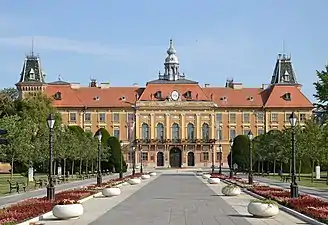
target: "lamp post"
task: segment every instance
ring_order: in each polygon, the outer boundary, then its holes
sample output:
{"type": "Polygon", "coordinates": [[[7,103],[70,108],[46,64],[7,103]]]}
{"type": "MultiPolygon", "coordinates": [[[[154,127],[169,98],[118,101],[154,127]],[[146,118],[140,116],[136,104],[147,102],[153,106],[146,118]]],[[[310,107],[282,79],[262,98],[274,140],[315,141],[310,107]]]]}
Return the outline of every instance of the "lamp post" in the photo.
{"type": "Polygon", "coordinates": [[[140,168],[140,172],[142,175],[143,171],[143,155],[142,148],[141,150],[140,147],[140,145],[138,145],[138,147],[140,150],[140,164],[141,163],[140,168]]]}
{"type": "Polygon", "coordinates": [[[136,156],[135,158],[136,155],[135,146],[132,147],[133,159],[133,164],[132,175],[134,176],[135,175],[135,171],[136,165],[135,166],[136,162],[136,156]]]}
{"type": "Polygon", "coordinates": [[[296,198],[299,196],[298,189],[298,185],[296,181],[296,158],[295,139],[295,133],[294,129],[296,125],[297,121],[297,118],[294,112],[293,111],[289,118],[289,121],[291,125],[292,131],[292,160],[291,183],[290,188],[291,198],[296,198]]]}
{"type": "Polygon", "coordinates": [[[98,140],[98,161],[97,176],[97,186],[100,186],[102,183],[101,165],[101,143],[102,135],[100,131],[99,131],[97,136],[98,140]]]}
{"type": "Polygon", "coordinates": [[[228,177],[233,178],[233,158],[232,149],[233,143],[233,139],[230,139],[229,143],[230,147],[230,176],[228,177]]]}
{"type": "Polygon", "coordinates": [[[219,164],[220,162],[219,169],[219,174],[222,174],[222,146],[220,143],[219,148],[219,164]]]}
{"type": "Polygon", "coordinates": [[[252,157],[252,141],[253,135],[251,131],[251,129],[248,133],[249,143],[249,171],[248,182],[249,184],[253,184],[253,173],[252,168],[253,164],[252,159],[253,155],[252,157]]]}
{"type": "Polygon", "coordinates": [[[123,161],[122,163],[123,159],[122,161],[123,156],[122,151],[123,146],[123,142],[121,140],[120,143],[121,149],[120,154],[121,152],[120,157],[120,167],[119,178],[123,178],[123,161]]]}
{"type": "Polygon", "coordinates": [[[55,119],[53,114],[49,114],[48,118],[47,119],[47,123],[49,130],[49,171],[48,178],[47,195],[47,199],[50,200],[54,200],[55,198],[55,187],[53,181],[53,151],[54,133],[54,129],[55,119]]]}
{"type": "Polygon", "coordinates": [[[212,153],[212,158],[211,156],[212,159],[211,172],[214,173],[215,166],[214,163],[214,146],[212,143],[211,147],[212,153]]]}

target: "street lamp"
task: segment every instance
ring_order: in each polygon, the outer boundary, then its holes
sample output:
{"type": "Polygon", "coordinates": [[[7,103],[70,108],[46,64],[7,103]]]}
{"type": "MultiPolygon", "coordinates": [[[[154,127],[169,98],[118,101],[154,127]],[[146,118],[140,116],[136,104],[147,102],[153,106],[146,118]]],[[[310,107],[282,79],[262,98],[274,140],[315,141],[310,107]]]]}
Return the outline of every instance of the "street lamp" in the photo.
{"type": "Polygon", "coordinates": [[[249,143],[249,171],[248,182],[249,184],[253,184],[253,173],[252,168],[253,164],[252,159],[252,141],[253,135],[251,131],[251,129],[248,133],[249,143]]]}
{"type": "Polygon", "coordinates": [[[219,169],[219,174],[222,174],[222,146],[220,143],[219,148],[219,164],[220,162],[219,169]]]}
{"type": "Polygon", "coordinates": [[[215,166],[214,163],[214,146],[213,143],[211,147],[212,153],[212,159],[211,172],[214,173],[215,166]]]}
{"type": "Polygon", "coordinates": [[[101,145],[102,133],[99,131],[97,136],[98,140],[98,161],[97,176],[97,186],[100,186],[102,183],[101,165],[101,145]]]}
{"type": "Polygon", "coordinates": [[[132,165],[133,163],[132,167],[133,167],[132,170],[132,175],[134,176],[135,175],[135,171],[136,165],[135,166],[136,160],[136,150],[135,152],[136,147],[134,145],[132,148],[132,154],[133,152],[132,157],[133,155],[132,160],[133,160],[132,165]]]}
{"type": "Polygon", "coordinates": [[[291,198],[297,198],[299,194],[298,191],[298,185],[296,181],[296,158],[295,139],[295,133],[294,129],[296,125],[297,121],[297,118],[294,112],[293,111],[289,118],[289,121],[291,125],[292,131],[292,169],[291,174],[292,172],[291,179],[290,191],[291,193],[291,198]]]}
{"type": "Polygon", "coordinates": [[[143,154],[142,149],[140,149],[139,145],[138,147],[140,150],[140,163],[141,163],[140,168],[140,172],[142,175],[143,171],[143,154]]]}
{"type": "Polygon", "coordinates": [[[49,130],[49,171],[48,178],[47,195],[47,199],[50,200],[54,200],[55,198],[55,187],[53,181],[53,151],[54,133],[54,129],[55,119],[53,114],[49,114],[49,115],[47,118],[47,123],[49,130]]]}
{"type": "Polygon", "coordinates": [[[233,158],[232,149],[233,143],[233,139],[230,139],[229,143],[230,147],[230,178],[233,178],[233,158]]]}
{"type": "Polygon", "coordinates": [[[123,169],[122,160],[123,156],[122,153],[123,143],[121,140],[120,144],[121,148],[120,161],[120,167],[119,178],[123,178],[123,169]]]}

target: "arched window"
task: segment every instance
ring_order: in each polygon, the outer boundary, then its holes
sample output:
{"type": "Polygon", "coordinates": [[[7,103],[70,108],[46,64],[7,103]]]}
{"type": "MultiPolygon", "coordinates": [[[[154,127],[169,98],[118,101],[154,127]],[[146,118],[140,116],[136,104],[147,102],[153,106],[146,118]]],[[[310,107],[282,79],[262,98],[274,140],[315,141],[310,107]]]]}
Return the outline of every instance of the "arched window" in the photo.
{"type": "Polygon", "coordinates": [[[175,140],[180,139],[180,128],[178,124],[176,123],[175,122],[172,126],[172,140],[175,140]]]}
{"type": "Polygon", "coordinates": [[[149,125],[145,123],[143,123],[142,126],[142,139],[144,140],[148,140],[149,138],[149,125]]]}
{"type": "Polygon", "coordinates": [[[164,133],[164,125],[162,123],[158,123],[156,128],[157,134],[157,139],[161,141],[163,141],[165,137],[163,136],[165,136],[164,133]]]}
{"type": "Polygon", "coordinates": [[[209,139],[209,125],[206,123],[205,122],[202,126],[202,137],[204,141],[210,140],[209,139]]]}
{"type": "Polygon", "coordinates": [[[193,124],[191,123],[190,122],[187,126],[187,137],[188,141],[191,141],[195,139],[195,128],[193,124]]]}

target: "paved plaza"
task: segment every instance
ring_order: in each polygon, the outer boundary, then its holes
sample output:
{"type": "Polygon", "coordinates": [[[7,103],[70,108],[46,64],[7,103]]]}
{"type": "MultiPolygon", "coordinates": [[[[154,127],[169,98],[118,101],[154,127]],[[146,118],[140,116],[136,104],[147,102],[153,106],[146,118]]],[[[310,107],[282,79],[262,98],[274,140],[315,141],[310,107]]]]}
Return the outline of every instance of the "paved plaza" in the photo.
{"type": "Polygon", "coordinates": [[[221,189],[225,184],[214,185],[210,185],[200,178],[195,176],[191,172],[163,171],[162,175],[142,182],[142,184],[136,185],[122,186],[122,195],[110,198],[101,197],[95,198],[83,203],[85,212],[80,218],[63,221],[54,219],[50,217],[43,220],[42,223],[48,225],[76,225],[80,224],[101,225],[115,224],[130,225],[226,225],[243,225],[258,224],[273,225],[286,224],[290,225],[297,224],[307,224],[282,211],[274,218],[265,219],[253,218],[247,212],[247,204],[253,198],[245,194],[235,197],[230,197],[222,196],[221,189]]]}

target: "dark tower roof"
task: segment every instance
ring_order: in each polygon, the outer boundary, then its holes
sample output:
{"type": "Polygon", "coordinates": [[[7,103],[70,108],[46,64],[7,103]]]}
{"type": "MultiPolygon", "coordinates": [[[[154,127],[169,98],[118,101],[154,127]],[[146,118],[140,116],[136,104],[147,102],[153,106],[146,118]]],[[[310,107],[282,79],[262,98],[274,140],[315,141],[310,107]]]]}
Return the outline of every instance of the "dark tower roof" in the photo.
{"type": "Polygon", "coordinates": [[[296,77],[293,67],[291,57],[286,55],[287,54],[279,54],[277,59],[273,74],[271,81],[271,84],[297,84],[296,77]]]}
{"type": "Polygon", "coordinates": [[[20,78],[19,83],[27,83],[25,82],[32,83],[45,83],[44,76],[45,76],[42,70],[41,65],[40,58],[32,53],[32,54],[26,56],[23,66],[22,71],[20,75],[20,78]]]}

